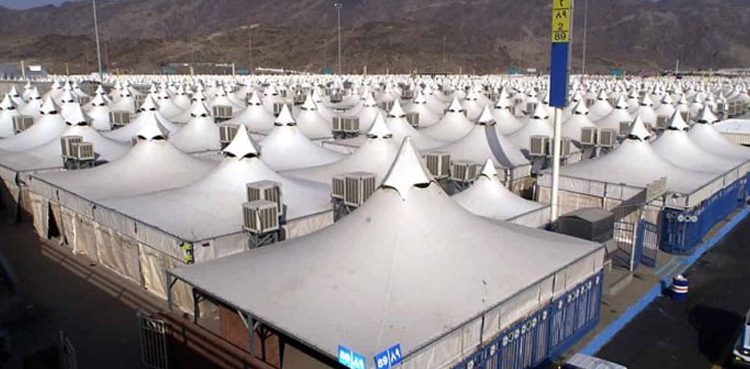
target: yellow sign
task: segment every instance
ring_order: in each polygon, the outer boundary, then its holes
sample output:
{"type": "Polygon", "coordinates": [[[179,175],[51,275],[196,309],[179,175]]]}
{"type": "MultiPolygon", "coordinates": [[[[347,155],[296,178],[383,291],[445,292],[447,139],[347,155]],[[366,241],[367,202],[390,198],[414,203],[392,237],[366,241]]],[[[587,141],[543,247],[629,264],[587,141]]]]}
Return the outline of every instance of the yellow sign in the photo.
{"type": "Polygon", "coordinates": [[[554,43],[562,43],[571,41],[571,27],[572,11],[571,6],[572,0],[553,0],[553,5],[551,29],[551,41],[554,43]]]}

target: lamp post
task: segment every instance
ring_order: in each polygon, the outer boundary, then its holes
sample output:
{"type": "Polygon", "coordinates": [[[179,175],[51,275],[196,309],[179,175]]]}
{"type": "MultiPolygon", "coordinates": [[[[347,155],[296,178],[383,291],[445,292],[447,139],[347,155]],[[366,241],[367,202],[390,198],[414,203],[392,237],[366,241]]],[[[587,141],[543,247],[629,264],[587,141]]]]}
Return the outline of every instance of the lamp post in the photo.
{"type": "Polygon", "coordinates": [[[582,53],[582,59],[581,76],[583,79],[583,75],[585,75],[586,71],[587,46],[588,19],[588,0],[585,0],[584,5],[584,28],[583,32],[582,53]]]}
{"type": "Polygon", "coordinates": [[[101,55],[100,43],[99,36],[98,23],[96,5],[96,0],[92,0],[93,13],[94,17],[95,38],[97,51],[98,65],[98,70],[100,82],[102,82],[103,78],[102,60],[101,55]]]}
{"type": "Polygon", "coordinates": [[[341,9],[344,5],[341,3],[336,3],[334,4],[337,10],[337,22],[338,44],[338,67],[337,74],[341,74],[342,68],[341,57],[342,53],[341,38],[341,9]]]}
{"type": "Polygon", "coordinates": [[[256,28],[260,25],[258,24],[253,24],[248,26],[248,53],[249,58],[248,67],[248,72],[249,74],[253,74],[253,62],[252,41],[252,29],[256,28]]]}

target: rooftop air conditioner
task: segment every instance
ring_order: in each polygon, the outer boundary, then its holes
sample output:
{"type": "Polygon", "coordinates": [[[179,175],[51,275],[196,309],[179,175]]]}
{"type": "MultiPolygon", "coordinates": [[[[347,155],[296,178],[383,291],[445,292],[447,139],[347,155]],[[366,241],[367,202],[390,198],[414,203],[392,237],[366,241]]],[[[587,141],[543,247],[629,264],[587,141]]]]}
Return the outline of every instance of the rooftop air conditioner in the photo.
{"type": "Polygon", "coordinates": [[[456,161],[452,163],[450,171],[451,173],[451,180],[458,182],[471,182],[475,180],[477,176],[477,164],[472,162],[466,161],[456,161]]]}
{"type": "Polygon", "coordinates": [[[527,115],[532,115],[536,109],[537,105],[537,103],[527,103],[526,106],[526,111],[525,111],[527,115]]]}
{"type": "MultiPolygon", "coordinates": [[[[562,158],[566,157],[570,155],[571,147],[571,142],[570,138],[566,137],[561,137],[561,147],[560,154],[562,158]]],[[[554,140],[550,139],[549,142],[548,152],[550,157],[553,155],[553,150],[554,140]]]]}
{"type": "Polygon", "coordinates": [[[293,107],[293,104],[291,104],[284,102],[277,102],[273,103],[273,112],[275,116],[278,116],[281,112],[283,108],[284,105],[287,105],[290,110],[290,112],[293,107]]]}
{"type": "Polygon", "coordinates": [[[401,98],[406,100],[415,98],[414,97],[414,91],[412,90],[408,90],[408,89],[402,91],[401,98]]]}
{"type": "Polygon", "coordinates": [[[550,139],[548,136],[535,135],[530,137],[530,155],[533,157],[544,157],[548,155],[548,150],[550,139]]]}
{"type": "Polygon", "coordinates": [[[231,106],[225,105],[216,105],[212,107],[213,116],[217,119],[232,119],[233,109],[231,106]]]}
{"type": "Polygon", "coordinates": [[[83,136],[64,136],[60,138],[61,146],[61,150],[63,159],[68,159],[72,158],[72,152],[71,145],[74,143],[78,143],[83,141],[83,136]]]}
{"type": "Polygon", "coordinates": [[[341,103],[339,102],[343,101],[343,96],[340,92],[336,92],[330,95],[330,101],[333,103],[341,103]]]}
{"type": "Polygon", "coordinates": [[[229,144],[234,138],[235,137],[238,130],[239,129],[235,126],[229,125],[219,126],[220,130],[220,143],[225,144],[229,144]]]}
{"type": "Polygon", "coordinates": [[[392,108],[394,104],[394,102],[392,101],[387,101],[379,104],[380,109],[385,110],[383,111],[389,112],[392,108]]]}
{"type": "Polygon", "coordinates": [[[350,116],[348,117],[344,117],[343,120],[343,132],[348,133],[355,133],[359,132],[360,123],[359,121],[359,117],[355,116],[350,116]]]}
{"type": "Polygon", "coordinates": [[[87,104],[91,101],[91,97],[87,96],[78,96],[78,103],[81,105],[85,105],[87,104]]]}
{"type": "Polygon", "coordinates": [[[147,95],[139,94],[133,96],[136,106],[140,107],[145,101],[147,95]]]}
{"type": "Polygon", "coordinates": [[[669,117],[665,116],[657,116],[656,127],[661,129],[665,129],[668,128],[669,124],[669,117]]]}
{"type": "MultiPolygon", "coordinates": [[[[722,115],[726,112],[726,104],[724,103],[717,103],[715,109],[715,114],[722,115]]],[[[687,123],[687,120],[686,121],[687,123]]]]}
{"type": "Polygon", "coordinates": [[[281,184],[274,181],[265,180],[263,181],[254,182],[246,184],[248,201],[264,200],[272,202],[278,206],[278,214],[282,216],[284,212],[282,195],[281,190],[281,184]]]}
{"type": "Polygon", "coordinates": [[[131,117],[129,112],[125,111],[111,111],[109,114],[110,121],[114,127],[118,127],[125,126],[131,122],[131,117]]]}
{"type": "Polygon", "coordinates": [[[344,200],[345,194],[346,174],[342,174],[338,175],[334,175],[332,179],[332,198],[340,200],[344,200]]]}
{"type": "Polygon", "coordinates": [[[415,128],[419,128],[420,121],[419,118],[419,113],[417,112],[409,112],[407,113],[406,114],[406,119],[409,123],[411,125],[415,128]]]}
{"type": "Polygon", "coordinates": [[[248,232],[256,234],[264,234],[280,230],[278,209],[277,205],[273,202],[265,200],[257,200],[249,202],[243,204],[244,228],[248,232]]]}
{"type": "Polygon", "coordinates": [[[19,115],[17,116],[13,116],[12,119],[14,131],[17,134],[24,131],[33,125],[34,121],[32,117],[19,115]]]}
{"type": "Polygon", "coordinates": [[[280,90],[279,92],[280,96],[286,98],[288,95],[288,91],[284,89],[285,90],[280,90]]]}
{"type": "Polygon", "coordinates": [[[595,146],[597,143],[597,130],[596,128],[588,127],[584,127],[586,128],[582,128],[581,135],[581,144],[585,146],[595,146]]]}
{"type": "Polygon", "coordinates": [[[624,137],[628,135],[629,134],[631,122],[629,121],[621,121],[619,124],[619,135],[620,137],[624,137]]]}
{"type": "Polygon", "coordinates": [[[617,134],[614,130],[610,129],[601,129],[599,132],[598,142],[600,147],[605,148],[614,148],[617,141],[617,134]]]}
{"type": "Polygon", "coordinates": [[[335,133],[340,133],[344,132],[344,117],[339,116],[336,116],[332,117],[332,131],[335,133]]]}
{"type": "Polygon", "coordinates": [[[89,142],[74,142],[70,144],[70,157],[75,160],[80,161],[86,161],[95,160],[95,155],[93,143],[89,142]]]}
{"type": "Polygon", "coordinates": [[[735,116],[737,114],[738,104],[737,102],[729,102],[728,104],[727,115],[731,117],[731,116],[735,116]]]}
{"type": "Polygon", "coordinates": [[[584,100],[587,107],[591,107],[595,102],[596,100],[592,98],[588,98],[584,100]]]}
{"type": "Polygon", "coordinates": [[[431,152],[426,154],[426,159],[427,167],[428,171],[432,174],[434,178],[439,179],[449,178],[451,172],[450,167],[450,156],[448,153],[438,152],[431,152]]]}
{"type": "Polygon", "coordinates": [[[363,172],[347,173],[345,177],[344,204],[348,206],[357,207],[361,206],[376,190],[376,175],[372,173],[363,172]]]}
{"type": "Polygon", "coordinates": [[[301,105],[305,103],[307,97],[303,94],[298,94],[294,96],[294,104],[297,105],[301,105]]]}

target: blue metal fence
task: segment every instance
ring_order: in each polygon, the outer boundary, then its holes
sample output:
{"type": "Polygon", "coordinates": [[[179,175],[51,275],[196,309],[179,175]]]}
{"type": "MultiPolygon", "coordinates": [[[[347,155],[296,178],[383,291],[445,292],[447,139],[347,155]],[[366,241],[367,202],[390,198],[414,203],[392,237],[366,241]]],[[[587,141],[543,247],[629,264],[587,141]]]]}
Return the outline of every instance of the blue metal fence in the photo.
{"type": "Polygon", "coordinates": [[[578,341],[598,323],[600,313],[603,278],[603,273],[599,272],[560,297],[554,299],[551,303],[503,331],[500,335],[452,369],[521,369],[534,368],[556,358],[578,341]]]}
{"type": "Polygon", "coordinates": [[[744,177],[719,191],[703,202],[700,206],[686,211],[668,208],[664,209],[661,216],[662,227],[661,250],[675,254],[690,254],[709,231],[719,222],[724,219],[735,210],[743,206],[750,192],[750,186],[746,186],[748,178],[744,177]]]}

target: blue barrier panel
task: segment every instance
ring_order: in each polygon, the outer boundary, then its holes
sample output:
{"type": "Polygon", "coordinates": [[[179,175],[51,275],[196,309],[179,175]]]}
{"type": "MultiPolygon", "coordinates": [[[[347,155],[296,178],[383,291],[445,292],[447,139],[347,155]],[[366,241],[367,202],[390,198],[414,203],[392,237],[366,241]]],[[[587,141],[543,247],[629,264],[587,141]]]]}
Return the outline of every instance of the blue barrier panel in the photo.
{"type": "Polygon", "coordinates": [[[667,208],[662,211],[662,236],[660,248],[664,251],[675,254],[690,254],[696,246],[713,227],[734,211],[744,205],[746,189],[747,178],[743,178],[722,189],[707,199],[698,207],[685,211],[667,208]]]}
{"type": "Polygon", "coordinates": [[[457,365],[452,369],[522,369],[533,368],[557,357],[578,341],[598,323],[601,304],[603,273],[599,272],[585,281],[544,307],[504,330],[499,336],[457,365]]]}

